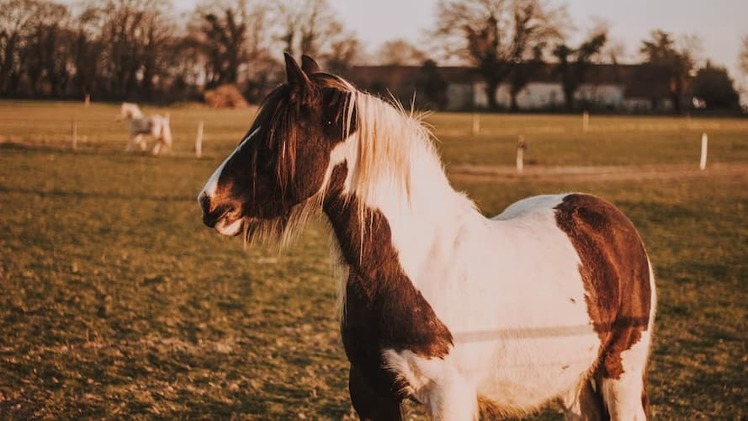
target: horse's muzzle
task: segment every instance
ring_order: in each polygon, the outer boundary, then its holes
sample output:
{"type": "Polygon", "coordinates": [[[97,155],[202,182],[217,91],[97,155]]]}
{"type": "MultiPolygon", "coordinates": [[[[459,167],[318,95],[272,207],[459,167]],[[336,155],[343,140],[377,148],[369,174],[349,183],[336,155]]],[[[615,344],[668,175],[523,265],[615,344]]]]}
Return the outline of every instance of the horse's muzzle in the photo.
{"type": "Polygon", "coordinates": [[[225,204],[219,205],[214,205],[210,197],[203,192],[197,198],[203,214],[202,220],[205,225],[216,230],[219,233],[226,236],[234,236],[240,234],[243,224],[243,219],[240,215],[240,210],[233,206],[225,204]]]}

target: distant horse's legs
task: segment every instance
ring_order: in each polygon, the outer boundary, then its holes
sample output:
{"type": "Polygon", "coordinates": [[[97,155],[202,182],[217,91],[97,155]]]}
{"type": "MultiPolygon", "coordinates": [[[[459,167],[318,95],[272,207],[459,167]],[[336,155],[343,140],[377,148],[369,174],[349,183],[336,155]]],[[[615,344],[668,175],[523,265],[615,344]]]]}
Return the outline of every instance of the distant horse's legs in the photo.
{"type": "Polygon", "coordinates": [[[135,135],[131,134],[130,137],[129,141],[126,147],[126,151],[129,152],[133,150],[135,146],[138,142],[138,135],[135,135]]]}
{"type": "Polygon", "coordinates": [[[139,146],[140,150],[145,150],[146,144],[141,134],[135,134],[131,135],[129,143],[127,144],[126,151],[132,151],[136,145],[139,146]]]}
{"type": "Polygon", "coordinates": [[[143,135],[138,135],[137,138],[138,143],[141,151],[145,151],[147,145],[145,139],[143,135]]]}
{"type": "Polygon", "coordinates": [[[352,364],[350,369],[349,378],[349,391],[353,406],[361,420],[374,421],[382,420],[383,421],[395,421],[402,420],[401,407],[401,400],[395,396],[383,396],[372,389],[357,367],[352,364]]]}

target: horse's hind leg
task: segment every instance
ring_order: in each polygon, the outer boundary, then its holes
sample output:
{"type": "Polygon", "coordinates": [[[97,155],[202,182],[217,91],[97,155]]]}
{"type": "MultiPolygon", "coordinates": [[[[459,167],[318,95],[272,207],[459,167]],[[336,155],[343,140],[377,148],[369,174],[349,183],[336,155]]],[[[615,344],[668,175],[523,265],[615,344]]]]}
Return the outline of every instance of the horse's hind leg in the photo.
{"type": "Polygon", "coordinates": [[[627,350],[620,353],[620,365],[623,371],[614,376],[605,376],[602,380],[601,388],[604,401],[612,420],[647,420],[648,402],[649,402],[644,383],[651,335],[651,330],[642,332],[640,340],[627,350]]]}
{"type": "Polygon", "coordinates": [[[396,421],[402,420],[401,407],[401,400],[395,396],[383,396],[372,389],[357,367],[351,364],[349,379],[349,390],[352,403],[354,408],[361,420],[379,421],[377,420],[387,421],[391,420],[396,421]]]}
{"type": "Polygon", "coordinates": [[[125,150],[128,152],[132,151],[137,143],[138,143],[138,135],[130,135],[130,138],[127,145],[125,150]]]}
{"type": "Polygon", "coordinates": [[[158,156],[161,150],[163,143],[162,139],[157,139],[153,150],[152,153],[154,156],[158,156]]]}

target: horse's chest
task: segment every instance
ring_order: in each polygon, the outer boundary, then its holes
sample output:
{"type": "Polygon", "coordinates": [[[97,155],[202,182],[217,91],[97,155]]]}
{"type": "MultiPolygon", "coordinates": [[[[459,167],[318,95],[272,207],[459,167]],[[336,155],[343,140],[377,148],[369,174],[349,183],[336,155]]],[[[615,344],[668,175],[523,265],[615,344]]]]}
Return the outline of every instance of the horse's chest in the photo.
{"type": "Polygon", "coordinates": [[[374,353],[379,354],[383,348],[406,349],[420,355],[435,357],[441,357],[447,353],[452,342],[451,334],[439,319],[424,298],[402,274],[391,274],[381,279],[370,279],[367,275],[351,270],[346,287],[342,331],[347,350],[355,352],[351,357],[358,357],[359,353],[368,358],[374,353]]]}

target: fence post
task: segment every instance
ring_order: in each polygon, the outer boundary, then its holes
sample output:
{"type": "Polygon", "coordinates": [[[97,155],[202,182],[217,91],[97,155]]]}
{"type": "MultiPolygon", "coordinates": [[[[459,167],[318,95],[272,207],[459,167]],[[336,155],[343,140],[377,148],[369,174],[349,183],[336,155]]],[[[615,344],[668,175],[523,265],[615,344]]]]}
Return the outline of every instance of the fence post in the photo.
{"type": "Polygon", "coordinates": [[[77,126],[77,122],[74,118],[72,121],[71,119],[71,133],[72,145],[72,149],[75,150],[77,149],[77,134],[78,130],[77,126]]]}
{"type": "Polygon", "coordinates": [[[582,128],[583,132],[588,132],[589,130],[589,113],[588,111],[584,111],[582,117],[582,128]]]}
{"type": "Polygon", "coordinates": [[[523,135],[520,135],[517,140],[516,157],[516,170],[518,174],[523,174],[523,170],[524,152],[527,147],[525,140],[523,135]]]}
{"type": "Polygon", "coordinates": [[[196,140],[195,141],[195,153],[197,158],[201,158],[202,154],[202,141],[203,137],[204,121],[202,120],[201,119],[198,123],[196,140]]]}
{"type": "Polygon", "coordinates": [[[704,170],[706,166],[707,159],[708,145],[708,137],[706,133],[702,133],[701,142],[701,149],[700,166],[700,170],[704,170]]]}
{"type": "Polygon", "coordinates": [[[473,136],[478,135],[480,132],[480,114],[476,112],[473,112],[472,119],[472,132],[473,136]]]}

